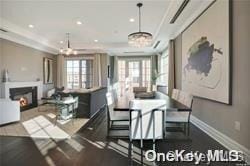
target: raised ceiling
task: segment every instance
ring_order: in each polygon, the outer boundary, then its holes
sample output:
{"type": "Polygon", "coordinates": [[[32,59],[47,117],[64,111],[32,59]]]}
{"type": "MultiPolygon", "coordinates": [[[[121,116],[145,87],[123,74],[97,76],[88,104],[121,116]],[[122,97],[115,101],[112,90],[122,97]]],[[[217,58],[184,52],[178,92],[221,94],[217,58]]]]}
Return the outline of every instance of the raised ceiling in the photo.
{"type": "Polygon", "coordinates": [[[149,1],[139,1],[144,3],[142,10],[142,30],[152,33],[154,37],[154,42],[152,46],[147,48],[134,48],[127,45],[127,35],[138,30],[138,9],[136,6],[137,1],[133,0],[125,1],[121,0],[111,1],[48,1],[21,1],[9,0],[7,1],[0,1],[1,5],[1,28],[9,32],[1,32],[1,37],[21,43],[29,46],[56,54],[61,47],[65,47],[65,43],[60,45],[60,41],[65,41],[67,32],[71,34],[70,38],[72,47],[79,49],[86,49],[86,52],[106,52],[112,55],[149,54],[155,54],[163,50],[166,46],[169,39],[173,38],[177,35],[196,17],[214,0],[191,0],[174,24],[169,23],[171,19],[184,0],[165,0],[159,1],[155,0],[149,1]],[[161,41],[159,45],[155,50],[153,47],[157,41],[161,41]],[[130,22],[129,18],[134,18],[136,22],[130,22]],[[81,21],[83,25],[77,25],[76,21],[81,21]],[[33,28],[28,28],[29,23],[35,26],[33,28]],[[97,38],[98,42],[94,42],[97,38]]]}

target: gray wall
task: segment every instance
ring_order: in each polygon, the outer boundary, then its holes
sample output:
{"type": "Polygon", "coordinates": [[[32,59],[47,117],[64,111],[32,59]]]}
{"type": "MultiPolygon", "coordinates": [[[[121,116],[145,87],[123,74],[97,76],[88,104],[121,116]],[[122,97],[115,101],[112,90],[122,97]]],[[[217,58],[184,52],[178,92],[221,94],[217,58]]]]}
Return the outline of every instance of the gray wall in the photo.
{"type": "MultiPolygon", "coordinates": [[[[54,80],[56,80],[56,55],[54,55],[47,53],[28,47],[18,44],[1,38],[0,43],[1,48],[0,53],[0,70],[1,72],[0,77],[2,82],[3,70],[8,68],[10,80],[13,81],[35,81],[39,78],[41,80],[43,80],[43,58],[46,57],[54,59],[54,70],[53,77],[54,75],[54,80]]],[[[44,92],[48,89],[54,88],[54,84],[48,84],[43,86],[44,92]]]]}
{"type": "MultiPolygon", "coordinates": [[[[3,73],[2,75],[3,67],[3,46],[2,42],[3,44],[1,37],[0,39],[0,82],[1,84],[3,73]]],[[[1,87],[0,89],[0,95],[1,93],[1,87]]]]}
{"type": "MultiPolygon", "coordinates": [[[[233,77],[232,84],[233,84],[232,89],[232,105],[227,105],[203,99],[196,98],[194,99],[192,116],[193,115],[219,131],[223,133],[247,148],[250,149],[250,82],[250,64],[250,32],[249,34],[250,26],[250,1],[240,1],[234,0],[233,3],[233,48],[232,61],[233,67],[232,73],[233,77]],[[235,121],[239,121],[241,129],[238,131],[234,129],[235,125],[235,121]]],[[[181,34],[175,39],[176,63],[176,84],[177,88],[181,89],[181,34]]]]}
{"type": "Polygon", "coordinates": [[[108,78],[107,80],[108,76],[108,66],[107,68],[108,64],[108,60],[109,58],[107,54],[102,54],[101,57],[101,69],[102,81],[102,85],[103,87],[107,87],[108,85],[108,78]]]}

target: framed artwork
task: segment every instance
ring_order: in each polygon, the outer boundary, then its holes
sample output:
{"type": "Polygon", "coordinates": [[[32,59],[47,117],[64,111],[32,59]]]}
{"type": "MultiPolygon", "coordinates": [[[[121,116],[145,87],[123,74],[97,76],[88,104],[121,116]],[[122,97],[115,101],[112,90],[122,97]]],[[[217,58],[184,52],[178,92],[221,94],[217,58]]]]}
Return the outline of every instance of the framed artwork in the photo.
{"type": "Polygon", "coordinates": [[[196,96],[216,101],[227,104],[231,104],[231,70],[230,66],[231,60],[231,41],[230,37],[231,23],[231,6],[230,1],[214,1],[183,33],[182,34],[182,89],[196,96]]]}
{"type": "Polygon", "coordinates": [[[54,64],[53,59],[48,58],[44,58],[43,61],[43,78],[44,84],[53,84],[53,62],[54,64]]]}

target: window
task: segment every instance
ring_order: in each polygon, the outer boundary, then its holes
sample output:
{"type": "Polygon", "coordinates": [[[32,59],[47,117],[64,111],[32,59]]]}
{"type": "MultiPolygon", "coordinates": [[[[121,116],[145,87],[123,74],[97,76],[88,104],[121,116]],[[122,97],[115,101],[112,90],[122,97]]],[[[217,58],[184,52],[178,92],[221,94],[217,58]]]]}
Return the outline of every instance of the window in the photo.
{"type": "Polygon", "coordinates": [[[118,63],[118,69],[119,67],[118,73],[118,77],[120,88],[121,90],[127,88],[125,87],[126,85],[126,61],[122,60],[119,60],[118,63]]]}
{"type": "Polygon", "coordinates": [[[129,71],[128,76],[131,88],[132,87],[139,87],[140,85],[140,71],[141,73],[140,66],[140,61],[130,61],[132,62],[128,62],[128,69],[129,71]]]}
{"type": "MultiPolygon", "coordinates": [[[[150,88],[151,86],[151,61],[149,60],[143,60],[142,63],[142,85],[143,87],[147,87],[150,88]]],[[[150,90],[149,88],[148,90],[150,90]]]]}
{"type": "Polygon", "coordinates": [[[72,89],[87,88],[91,88],[93,85],[93,61],[91,60],[66,60],[66,69],[67,87],[68,89],[72,89]]]}
{"type": "Polygon", "coordinates": [[[132,91],[133,87],[141,87],[139,86],[147,87],[149,91],[151,87],[151,60],[147,58],[148,59],[141,59],[137,60],[129,59],[123,60],[125,59],[118,60],[118,75],[120,90],[121,94],[124,94],[125,90],[127,90],[132,91]]]}
{"type": "Polygon", "coordinates": [[[164,51],[160,57],[160,63],[159,65],[160,69],[159,71],[160,75],[159,80],[159,84],[166,85],[167,87],[168,83],[168,73],[169,63],[168,58],[169,60],[168,53],[168,49],[165,51],[164,51]]]}

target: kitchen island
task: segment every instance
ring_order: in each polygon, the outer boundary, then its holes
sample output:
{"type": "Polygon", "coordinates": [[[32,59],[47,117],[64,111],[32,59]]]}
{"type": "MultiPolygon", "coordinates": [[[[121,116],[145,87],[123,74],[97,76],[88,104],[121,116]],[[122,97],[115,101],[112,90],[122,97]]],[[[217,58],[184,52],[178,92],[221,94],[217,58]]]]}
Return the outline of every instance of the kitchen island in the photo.
{"type": "Polygon", "coordinates": [[[75,97],[79,97],[79,106],[77,110],[77,117],[82,118],[90,118],[94,116],[97,113],[104,108],[106,102],[105,99],[105,95],[107,91],[107,88],[105,87],[94,87],[96,88],[87,89],[69,90],[65,90],[61,93],[60,94],[62,97],[71,95],[71,96],[75,97]]]}

